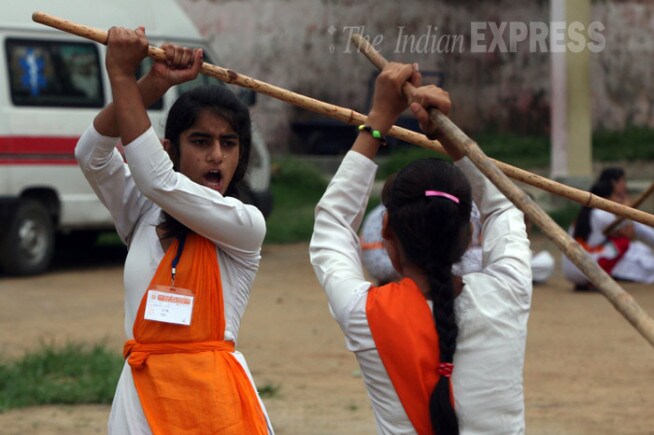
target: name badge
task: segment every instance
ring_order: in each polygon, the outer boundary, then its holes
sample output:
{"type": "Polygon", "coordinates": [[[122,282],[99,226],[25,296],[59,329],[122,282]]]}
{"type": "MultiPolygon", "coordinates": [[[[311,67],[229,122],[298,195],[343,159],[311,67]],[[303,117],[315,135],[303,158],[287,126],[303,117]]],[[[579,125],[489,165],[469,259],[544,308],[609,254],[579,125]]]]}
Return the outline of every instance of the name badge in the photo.
{"type": "Polygon", "coordinates": [[[154,289],[148,290],[147,300],[145,310],[144,319],[187,326],[191,324],[192,313],[194,298],[192,291],[181,288],[157,285],[154,289]]]}

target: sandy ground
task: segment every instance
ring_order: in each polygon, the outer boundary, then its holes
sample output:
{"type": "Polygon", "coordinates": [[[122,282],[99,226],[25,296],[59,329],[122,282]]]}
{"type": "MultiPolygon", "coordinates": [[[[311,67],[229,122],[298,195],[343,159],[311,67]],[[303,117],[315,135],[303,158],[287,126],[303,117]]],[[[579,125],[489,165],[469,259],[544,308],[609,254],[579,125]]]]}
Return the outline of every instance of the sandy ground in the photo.
{"type": "MultiPolygon", "coordinates": [[[[654,350],[600,293],[574,293],[558,272],[547,285],[536,287],[530,321],[525,373],[527,434],[654,434],[654,350]]],[[[345,349],[340,331],[328,313],[326,301],[309,265],[306,244],[266,246],[250,305],[243,321],[238,348],[245,354],[258,386],[273,385],[279,388],[277,394],[264,400],[278,434],[374,434],[375,425],[356,361],[345,349]]],[[[51,273],[35,278],[17,279],[0,276],[2,311],[0,318],[0,351],[4,356],[15,357],[43,341],[64,343],[68,340],[90,342],[104,341],[118,352],[123,342],[121,251],[97,249],[93,254],[75,257],[65,253],[51,273]]],[[[105,433],[109,406],[52,406],[15,410],[0,414],[0,434],[80,434],[105,433]]],[[[625,288],[650,315],[654,315],[654,286],[624,284],[625,288]]],[[[554,249],[544,240],[536,238],[533,245],[554,249]]]]}

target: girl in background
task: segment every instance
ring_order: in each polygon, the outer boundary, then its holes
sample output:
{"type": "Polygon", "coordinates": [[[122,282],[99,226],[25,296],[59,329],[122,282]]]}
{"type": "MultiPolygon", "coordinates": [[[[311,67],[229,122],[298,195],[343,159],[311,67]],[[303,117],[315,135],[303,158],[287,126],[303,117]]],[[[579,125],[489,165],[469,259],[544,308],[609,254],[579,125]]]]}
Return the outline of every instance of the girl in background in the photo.
{"type": "MultiPolygon", "coordinates": [[[[615,221],[618,217],[604,210],[582,207],[570,230],[571,234],[598,263],[601,267],[615,279],[650,284],[654,283],[654,229],[638,222],[626,221],[610,234],[604,234],[604,230],[615,221]]],[[[628,204],[625,173],[621,168],[609,167],[602,171],[590,191],[597,196],[623,204],[628,204]]],[[[562,261],[564,276],[573,283],[578,290],[590,289],[591,285],[585,275],[564,255],[562,261]]]]}

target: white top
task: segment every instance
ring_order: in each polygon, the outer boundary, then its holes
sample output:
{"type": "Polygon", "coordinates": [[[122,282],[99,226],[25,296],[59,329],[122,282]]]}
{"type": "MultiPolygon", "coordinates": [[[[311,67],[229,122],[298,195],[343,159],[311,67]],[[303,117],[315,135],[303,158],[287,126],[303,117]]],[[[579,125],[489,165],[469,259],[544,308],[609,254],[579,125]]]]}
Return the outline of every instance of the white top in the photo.
{"type": "MultiPolygon", "coordinates": [[[[173,171],[171,162],[153,129],[149,129],[125,148],[128,166],[115,148],[117,138],[101,136],[91,125],[80,138],[75,151],[75,155],[84,174],[99,198],[111,213],[119,236],[129,246],[124,271],[125,301],[125,337],[132,340],[135,317],[142,298],[164,254],[155,226],[160,222],[161,208],[192,230],[214,242],[216,246],[221,274],[225,314],[225,340],[236,342],[240,323],[248,301],[250,290],[259,265],[261,245],[265,235],[265,220],[257,208],[195,183],[182,174],[173,171]]],[[[142,410],[132,377],[130,366],[125,362],[118,384],[109,421],[109,433],[122,434],[149,434],[150,430],[142,410]]],[[[252,379],[242,354],[236,351],[232,354],[252,379]]],[[[269,433],[273,432],[268,419],[269,433]]]]}
{"type": "MultiPolygon", "coordinates": [[[[620,279],[650,284],[654,282],[654,229],[638,222],[631,222],[634,226],[635,240],[632,240],[626,252],[611,271],[611,276],[620,279]]],[[[603,232],[618,216],[600,209],[592,209],[589,217],[591,230],[587,243],[591,246],[597,246],[603,243],[606,239],[603,232]]],[[[571,281],[577,284],[584,284],[588,281],[585,275],[564,255],[562,261],[564,275],[571,281]]],[[[595,259],[602,256],[611,256],[610,252],[606,254],[603,252],[590,255],[595,259]]],[[[606,251],[610,251],[611,247],[607,246],[606,251]]]]}
{"type": "MultiPolygon", "coordinates": [[[[532,291],[529,246],[523,216],[466,158],[456,164],[468,176],[483,221],[482,272],[468,274],[463,277],[464,287],[455,304],[459,333],[452,377],[456,409],[462,434],[509,434],[524,433],[523,371],[528,318],[532,291]]],[[[345,334],[347,348],[356,354],[372,405],[379,433],[393,435],[415,433],[379,357],[365,314],[366,297],[371,283],[364,280],[357,232],[371,192],[377,165],[360,153],[349,151],[316,209],[316,222],[310,248],[311,260],[318,278],[327,295],[332,313],[345,334]]]]}

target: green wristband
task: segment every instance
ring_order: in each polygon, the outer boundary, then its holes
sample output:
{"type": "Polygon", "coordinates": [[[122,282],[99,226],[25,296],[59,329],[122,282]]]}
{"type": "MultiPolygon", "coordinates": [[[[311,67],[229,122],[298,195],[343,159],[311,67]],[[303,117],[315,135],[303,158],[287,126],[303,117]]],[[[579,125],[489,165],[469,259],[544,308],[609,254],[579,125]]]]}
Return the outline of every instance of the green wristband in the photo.
{"type": "Polygon", "coordinates": [[[367,125],[359,125],[358,128],[359,131],[365,131],[369,133],[373,138],[378,140],[381,146],[386,145],[386,141],[384,137],[379,130],[374,130],[371,126],[367,125]]]}

